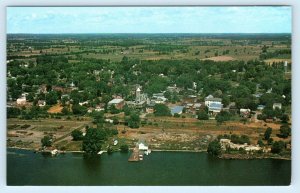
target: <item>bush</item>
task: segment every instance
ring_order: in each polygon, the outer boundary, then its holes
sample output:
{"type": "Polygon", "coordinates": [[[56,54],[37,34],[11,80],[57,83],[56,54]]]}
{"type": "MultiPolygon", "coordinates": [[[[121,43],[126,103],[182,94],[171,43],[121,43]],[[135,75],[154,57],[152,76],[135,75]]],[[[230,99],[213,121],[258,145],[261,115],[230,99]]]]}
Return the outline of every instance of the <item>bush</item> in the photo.
{"type": "Polygon", "coordinates": [[[273,138],[269,138],[267,142],[268,142],[268,145],[272,145],[273,143],[273,138]]]}
{"type": "Polygon", "coordinates": [[[198,119],[201,120],[208,120],[209,118],[208,114],[206,113],[207,112],[203,110],[199,112],[198,115],[198,119]]]}
{"type": "Polygon", "coordinates": [[[289,126],[285,125],[284,125],[280,127],[280,134],[278,134],[278,137],[282,138],[286,138],[290,136],[291,134],[291,128],[289,126]]]}
{"type": "Polygon", "coordinates": [[[175,112],[174,117],[179,118],[180,116],[177,112],[176,114],[175,112]]]}
{"type": "Polygon", "coordinates": [[[282,141],[278,141],[274,142],[271,148],[271,152],[275,154],[281,153],[284,149],[285,147],[285,143],[282,141]]]}
{"type": "Polygon", "coordinates": [[[221,146],[218,140],[213,140],[215,141],[210,142],[208,146],[207,152],[212,155],[214,156],[218,156],[221,155],[221,146]]]}
{"type": "Polygon", "coordinates": [[[112,135],[118,135],[118,130],[116,129],[112,129],[111,132],[112,135]]]}
{"type": "Polygon", "coordinates": [[[120,148],[121,152],[124,153],[128,153],[129,149],[128,145],[124,144],[126,145],[121,145],[120,148]]]}
{"type": "Polygon", "coordinates": [[[263,141],[260,139],[259,139],[257,143],[260,147],[263,147],[264,145],[263,141]]]}
{"type": "Polygon", "coordinates": [[[109,155],[113,153],[113,151],[111,147],[109,146],[107,150],[107,152],[109,155]]]}
{"type": "Polygon", "coordinates": [[[72,131],[71,134],[72,137],[74,141],[78,141],[83,139],[83,132],[81,130],[77,129],[76,129],[72,131]]]}
{"type": "Polygon", "coordinates": [[[229,112],[225,111],[221,111],[220,113],[216,115],[216,120],[218,124],[220,124],[226,121],[230,120],[231,116],[231,114],[229,112]]]}
{"type": "Polygon", "coordinates": [[[51,138],[48,134],[47,136],[44,136],[41,140],[42,145],[44,148],[44,146],[48,147],[52,146],[52,136],[51,138]]]}
{"type": "Polygon", "coordinates": [[[264,134],[264,138],[265,140],[269,140],[270,137],[272,132],[272,128],[268,127],[265,132],[264,134]]]}

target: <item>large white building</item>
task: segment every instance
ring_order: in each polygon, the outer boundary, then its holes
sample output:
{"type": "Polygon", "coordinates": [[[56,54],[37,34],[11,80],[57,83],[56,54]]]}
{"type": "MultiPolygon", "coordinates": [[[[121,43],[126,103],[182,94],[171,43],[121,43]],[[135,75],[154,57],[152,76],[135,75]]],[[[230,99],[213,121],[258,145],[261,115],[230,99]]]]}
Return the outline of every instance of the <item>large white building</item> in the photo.
{"type": "Polygon", "coordinates": [[[17,105],[25,105],[26,103],[26,97],[23,96],[23,97],[18,98],[16,102],[17,102],[17,105]]]}
{"type": "Polygon", "coordinates": [[[218,104],[222,104],[222,99],[220,98],[216,98],[211,95],[210,95],[206,97],[205,100],[205,104],[208,108],[211,104],[211,103],[218,104]]]}

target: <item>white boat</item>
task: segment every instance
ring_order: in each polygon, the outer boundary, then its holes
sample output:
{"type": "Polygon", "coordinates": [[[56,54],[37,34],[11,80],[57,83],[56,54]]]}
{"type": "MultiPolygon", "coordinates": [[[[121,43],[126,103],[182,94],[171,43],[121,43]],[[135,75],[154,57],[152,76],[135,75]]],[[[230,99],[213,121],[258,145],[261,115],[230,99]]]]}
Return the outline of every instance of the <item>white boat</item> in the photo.
{"type": "Polygon", "coordinates": [[[56,149],[55,149],[51,151],[51,155],[53,156],[58,154],[58,150],[56,149]]]}
{"type": "Polygon", "coordinates": [[[118,144],[118,140],[114,140],[113,146],[114,144],[114,146],[118,144]]]}
{"type": "Polygon", "coordinates": [[[151,152],[151,150],[149,149],[143,153],[147,154],[145,155],[149,155],[151,152]]]}
{"type": "Polygon", "coordinates": [[[96,154],[100,155],[105,151],[100,151],[96,154]]]}
{"type": "Polygon", "coordinates": [[[143,160],[143,155],[141,153],[139,156],[139,160],[143,160]]]}

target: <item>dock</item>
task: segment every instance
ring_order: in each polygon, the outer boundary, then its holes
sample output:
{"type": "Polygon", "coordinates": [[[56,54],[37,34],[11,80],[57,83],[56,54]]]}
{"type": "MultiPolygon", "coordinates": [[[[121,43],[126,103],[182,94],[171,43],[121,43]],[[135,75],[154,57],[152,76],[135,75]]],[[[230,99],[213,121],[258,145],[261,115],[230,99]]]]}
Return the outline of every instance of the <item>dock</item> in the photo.
{"type": "Polygon", "coordinates": [[[135,162],[139,161],[139,150],[136,146],[133,150],[133,151],[128,160],[130,162],[135,162]]]}

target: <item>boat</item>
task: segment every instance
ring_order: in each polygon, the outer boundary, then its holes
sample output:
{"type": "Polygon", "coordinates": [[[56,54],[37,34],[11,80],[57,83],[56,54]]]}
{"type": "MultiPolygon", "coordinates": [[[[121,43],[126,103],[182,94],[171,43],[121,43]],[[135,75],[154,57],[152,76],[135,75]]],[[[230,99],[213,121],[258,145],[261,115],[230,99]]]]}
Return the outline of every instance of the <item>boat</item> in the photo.
{"type": "Polygon", "coordinates": [[[100,151],[96,154],[101,155],[103,152],[104,154],[104,151],[100,151]]]}
{"type": "Polygon", "coordinates": [[[114,146],[118,144],[118,140],[114,140],[113,146],[114,144],[114,146]]]}
{"type": "Polygon", "coordinates": [[[51,155],[54,156],[58,154],[58,151],[59,150],[55,149],[51,151],[51,155]]]}
{"type": "Polygon", "coordinates": [[[140,154],[139,156],[139,160],[143,160],[143,154],[140,154]]]}
{"type": "Polygon", "coordinates": [[[149,155],[151,152],[151,150],[149,149],[144,152],[146,154],[144,155],[149,155]]]}

